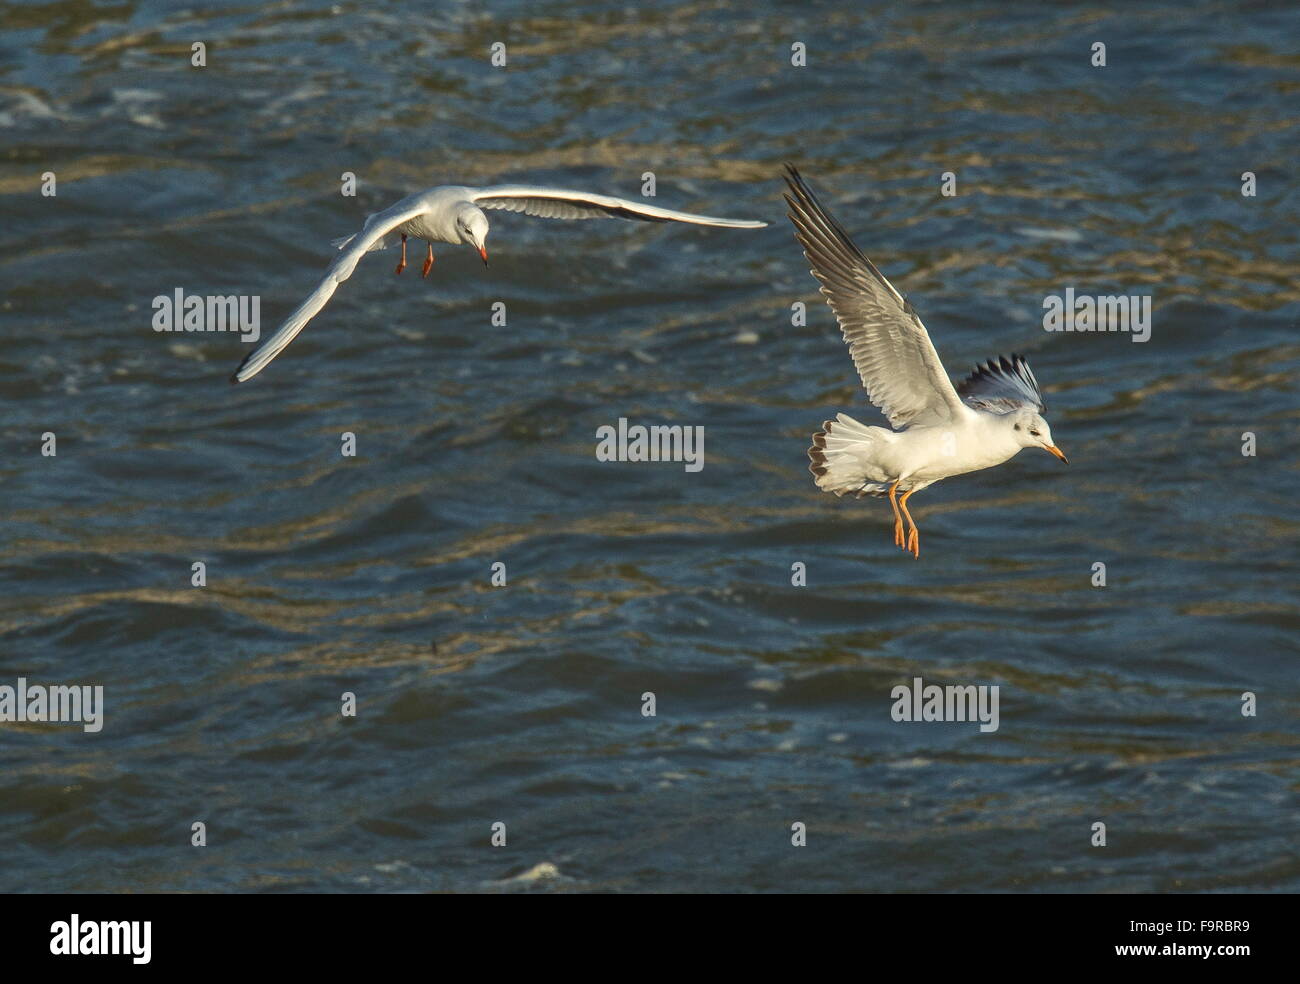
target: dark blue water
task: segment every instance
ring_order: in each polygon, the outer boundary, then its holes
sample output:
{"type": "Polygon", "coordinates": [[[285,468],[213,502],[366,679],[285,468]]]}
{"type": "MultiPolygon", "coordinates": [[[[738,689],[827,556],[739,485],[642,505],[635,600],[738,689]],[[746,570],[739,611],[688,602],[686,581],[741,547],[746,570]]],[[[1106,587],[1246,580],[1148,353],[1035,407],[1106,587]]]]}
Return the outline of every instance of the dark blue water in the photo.
{"type": "Polygon", "coordinates": [[[681,3],[642,9],[611,3],[178,5],[57,2],[0,7],[0,396],[3,400],[0,681],[103,686],[104,724],[0,723],[0,889],[12,891],[1297,891],[1300,757],[1296,584],[1297,197],[1295,175],[1300,14],[1267,5],[1176,3],[1111,14],[1096,5],[681,3]],[[923,532],[919,561],[893,547],[888,505],[821,494],[806,471],[809,435],[836,410],[878,423],[783,215],[779,166],[796,161],[835,214],[921,313],[952,375],[1011,349],[1031,359],[1069,468],[1040,452],[928,489],[910,503],[923,532]],[[393,277],[391,252],[368,257],[306,332],[261,377],[234,389],[225,380],[248,350],[234,335],[154,333],[151,299],[174,292],[259,295],[267,332],[316,284],[336,238],[407,192],[443,183],[545,182],[637,198],[647,170],[657,176],[656,204],[773,223],[755,232],[493,215],[490,270],[468,249],[443,247],[431,278],[393,277]],[[1152,337],[1044,332],[1042,300],[1065,289],[1153,296],[1152,337]],[[596,429],[619,420],[705,427],[705,468],[596,461],[596,429]],[[893,721],[891,688],[914,680],[1001,687],[1000,727],[893,721]],[[359,176],[356,199],[338,194],[343,171],[359,176]],[[190,66],[193,42],[207,43],[207,67],[190,66]]]}

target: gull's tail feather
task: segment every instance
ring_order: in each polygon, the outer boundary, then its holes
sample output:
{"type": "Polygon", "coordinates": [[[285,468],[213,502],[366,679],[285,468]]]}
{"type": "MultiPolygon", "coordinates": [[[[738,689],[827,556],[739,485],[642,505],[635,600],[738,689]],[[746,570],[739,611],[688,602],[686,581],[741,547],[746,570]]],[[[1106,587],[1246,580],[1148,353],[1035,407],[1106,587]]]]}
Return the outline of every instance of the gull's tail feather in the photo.
{"type": "Polygon", "coordinates": [[[867,426],[842,413],[835,420],[824,422],[823,429],[813,435],[813,445],[807,450],[810,461],[809,471],[814,475],[817,486],[838,496],[851,493],[858,496],[887,494],[889,486],[868,480],[868,460],[880,439],[882,428],[867,426]]]}

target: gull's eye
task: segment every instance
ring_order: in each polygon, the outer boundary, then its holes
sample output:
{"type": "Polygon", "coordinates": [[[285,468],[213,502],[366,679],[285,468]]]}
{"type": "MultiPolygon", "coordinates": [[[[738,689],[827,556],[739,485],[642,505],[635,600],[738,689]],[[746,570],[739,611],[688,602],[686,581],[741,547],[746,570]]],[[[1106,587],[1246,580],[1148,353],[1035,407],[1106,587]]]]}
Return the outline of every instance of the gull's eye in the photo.
{"type": "Polygon", "coordinates": [[[1017,431],[1021,430],[1021,426],[1017,423],[1015,424],[1014,425],[1014,430],[1017,431]]]}
{"type": "Polygon", "coordinates": [[[1031,431],[1029,432],[1031,436],[1035,436],[1036,437],[1041,436],[1039,431],[1031,431]]]}

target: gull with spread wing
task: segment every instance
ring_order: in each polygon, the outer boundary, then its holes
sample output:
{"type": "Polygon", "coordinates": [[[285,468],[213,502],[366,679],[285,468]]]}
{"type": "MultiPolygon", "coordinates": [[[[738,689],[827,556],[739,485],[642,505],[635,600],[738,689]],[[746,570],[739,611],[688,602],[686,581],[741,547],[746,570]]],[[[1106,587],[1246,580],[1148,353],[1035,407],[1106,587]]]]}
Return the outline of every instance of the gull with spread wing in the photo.
{"type": "Polygon", "coordinates": [[[371,251],[383,249],[400,241],[402,256],[395,270],[399,275],[406,266],[406,243],[408,236],[427,241],[428,247],[422,275],[427,277],[434,261],[432,243],[469,244],[488,262],[485,241],[490,227],[484,210],[505,210],[539,217],[573,220],[611,217],[651,222],[673,222],[727,228],[762,228],[766,222],[717,218],[666,209],[609,196],[540,186],[507,185],[482,188],[444,185],[410,196],[382,211],[368,217],[360,233],[333,242],[341,252],[330,265],[323,280],[271,337],[246,357],[230,381],[245,382],[266,367],[327,303],[339,285],[350,277],[361,257],[371,251]]]}
{"type": "Polygon", "coordinates": [[[793,166],[786,165],[788,214],[812,271],[835,315],[870,401],[883,412],[893,429],[865,425],[842,413],[816,433],[808,453],[817,486],[825,491],[889,497],[894,514],[894,544],[919,558],[919,532],[906,505],[910,496],[942,479],[1002,464],[1026,447],[1040,447],[1068,463],[1065,454],[1054,445],[1039,386],[1027,362],[1019,354],[988,361],[954,388],[916,311],[857,247],[837,221],[827,213],[793,166]],[[909,526],[904,537],[903,517],[909,526]]]}

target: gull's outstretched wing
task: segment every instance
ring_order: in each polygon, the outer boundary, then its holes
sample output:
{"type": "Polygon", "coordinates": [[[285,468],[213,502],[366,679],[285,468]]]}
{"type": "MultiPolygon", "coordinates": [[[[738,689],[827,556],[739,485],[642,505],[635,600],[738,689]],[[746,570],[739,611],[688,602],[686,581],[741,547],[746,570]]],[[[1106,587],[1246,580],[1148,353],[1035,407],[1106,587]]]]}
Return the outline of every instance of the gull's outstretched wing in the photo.
{"type": "Polygon", "coordinates": [[[385,237],[397,227],[424,213],[426,207],[407,199],[368,217],[360,233],[345,242],[346,246],[332,262],[320,284],[299,306],[276,332],[254,351],[247,356],[231,378],[232,383],[243,382],[253,377],[268,365],[327,303],[339,285],[351,275],[362,256],[383,241],[385,237]]]}
{"type": "Polygon", "coordinates": [[[1014,352],[1009,359],[1003,355],[978,367],[957,386],[957,392],[969,407],[1001,414],[1028,407],[1042,413],[1046,408],[1038,383],[1026,360],[1014,352]]]}
{"type": "Polygon", "coordinates": [[[839,323],[852,358],[871,402],[882,410],[895,428],[911,424],[938,424],[970,413],[956,392],[917,313],[858,248],[837,221],[826,212],[793,166],[787,164],[785,177],[791,193],[785,196],[798,241],[839,323]]]}
{"type": "Polygon", "coordinates": [[[735,228],[759,228],[767,226],[767,222],[719,218],[671,210],[610,196],[554,188],[520,185],[502,185],[475,190],[470,199],[482,209],[501,209],[540,217],[572,220],[611,217],[654,222],[678,222],[707,226],[735,228]]]}

